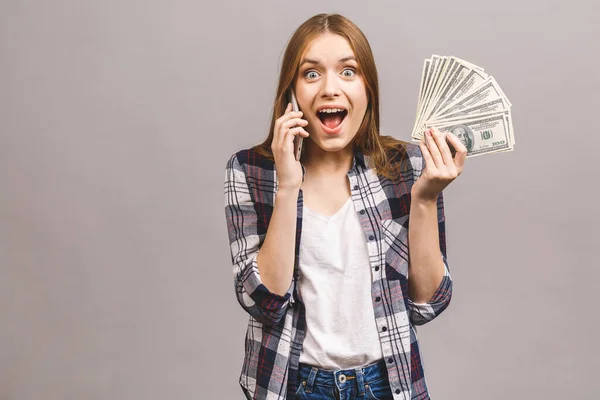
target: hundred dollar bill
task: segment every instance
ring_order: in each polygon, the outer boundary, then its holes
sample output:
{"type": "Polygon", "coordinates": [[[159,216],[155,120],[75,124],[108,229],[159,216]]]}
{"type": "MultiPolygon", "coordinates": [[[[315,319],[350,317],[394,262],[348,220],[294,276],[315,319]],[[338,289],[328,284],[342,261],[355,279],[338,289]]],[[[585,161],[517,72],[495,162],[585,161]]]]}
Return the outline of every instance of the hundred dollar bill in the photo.
{"type": "Polygon", "coordinates": [[[447,114],[427,121],[421,125],[420,129],[424,130],[427,125],[431,125],[437,123],[437,122],[451,119],[476,117],[481,115],[499,111],[508,110],[509,108],[506,104],[503,99],[499,98],[485,103],[463,108],[462,107],[458,107],[447,114]]]}
{"type": "Polygon", "coordinates": [[[433,107],[438,101],[441,91],[449,81],[452,74],[456,71],[458,64],[454,57],[448,57],[443,60],[438,74],[434,85],[433,90],[427,102],[421,110],[419,121],[425,121],[432,112],[433,107]]]}
{"type": "Polygon", "coordinates": [[[413,132],[416,128],[417,130],[418,125],[421,120],[421,115],[423,107],[427,100],[434,75],[437,69],[441,57],[434,54],[428,61],[427,69],[425,72],[423,79],[422,88],[423,90],[419,99],[419,102],[417,110],[417,114],[413,128],[413,132]]]}
{"type": "Polygon", "coordinates": [[[425,59],[423,64],[419,94],[415,119],[415,126],[417,125],[416,124],[419,119],[420,110],[422,102],[422,98],[425,90],[425,78],[428,74],[431,63],[431,59],[425,59]]]}
{"type": "Polygon", "coordinates": [[[429,59],[424,59],[416,113],[411,138],[417,142],[422,140],[425,130],[431,127],[453,131],[463,142],[468,149],[467,157],[513,150],[515,143],[511,112],[512,105],[494,78],[486,73],[483,68],[454,56],[440,56],[435,54],[429,59]]]}
{"type": "Polygon", "coordinates": [[[451,132],[460,139],[467,149],[467,157],[473,157],[481,155],[504,151],[509,151],[513,149],[512,119],[509,110],[499,112],[491,113],[468,119],[462,119],[446,120],[430,125],[443,132],[451,132]]]}
{"type": "MultiPolygon", "coordinates": [[[[434,115],[441,109],[442,105],[447,104],[451,99],[451,93],[456,97],[457,92],[455,92],[456,87],[469,76],[473,76],[473,69],[463,61],[454,57],[451,57],[455,59],[455,67],[447,77],[446,81],[442,83],[437,95],[430,104],[434,104],[425,112],[421,112],[419,117],[417,118],[416,127],[420,128],[420,124],[425,120],[428,120],[433,115],[434,115]]],[[[480,76],[487,77],[487,74],[480,73],[480,76]]],[[[413,135],[417,134],[417,130],[413,129],[413,135]]]]}
{"type": "Polygon", "coordinates": [[[445,109],[449,104],[453,103],[456,99],[461,98],[466,94],[473,88],[474,88],[479,86],[490,76],[486,74],[477,70],[472,69],[468,73],[445,98],[445,99],[439,106],[438,110],[441,111],[445,109]]]}
{"type": "Polygon", "coordinates": [[[451,118],[450,115],[462,110],[487,103],[497,100],[501,100],[504,109],[509,109],[511,105],[507,98],[504,95],[499,86],[494,78],[490,76],[483,83],[455,101],[448,105],[445,109],[441,110],[429,118],[432,120],[437,120],[445,118],[451,118]]]}
{"type": "Polygon", "coordinates": [[[512,121],[511,109],[509,107],[508,109],[485,112],[478,114],[477,113],[465,116],[463,115],[450,118],[447,118],[440,120],[430,122],[430,126],[437,126],[452,123],[462,122],[468,120],[476,119],[493,115],[498,115],[499,113],[503,113],[505,117],[509,129],[510,137],[511,150],[515,146],[516,140],[515,142],[514,131],[512,121]]]}
{"type": "Polygon", "coordinates": [[[417,114],[418,116],[413,127],[413,133],[417,128],[421,121],[421,112],[427,102],[433,86],[434,82],[434,77],[438,70],[440,62],[442,59],[442,57],[436,55],[432,55],[431,62],[426,75],[425,76],[424,89],[417,114]]]}
{"type": "MultiPolygon", "coordinates": [[[[492,112],[506,110],[510,109],[511,104],[506,97],[493,77],[489,77],[480,87],[475,89],[463,98],[456,101],[447,107],[446,110],[426,122],[432,124],[440,120],[456,118],[469,116],[470,117],[492,112]]],[[[424,131],[424,123],[419,129],[424,131]]],[[[514,137],[511,141],[513,145],[515,144],[514,137]]]]}
{"type": "MultiPolygon", "coordinates": [[[[422,129],[424,131],[427,125],[434,126],[445,123],[448,121],[458,121],[466,119],[477,118],[489,114],[505,110],[506,111],[510,111],[510,109],[504,109],[505,105],[502,99],[498,99],[490,102],[464,109],[452,114],[448,115],[443,119],[431,121],[424,125],[422,129]]],[[[510,128],[510,130],[512,147],[516,144],[512,127],[512,122],[510,128]]]]}
{"type": "Polygon", "coordinates": [[[484,72],[484,68],[481,67],[467,61],[454,57],[455,58],[460,62],[472,69],[475,69],[481,72],[484,72]]]}

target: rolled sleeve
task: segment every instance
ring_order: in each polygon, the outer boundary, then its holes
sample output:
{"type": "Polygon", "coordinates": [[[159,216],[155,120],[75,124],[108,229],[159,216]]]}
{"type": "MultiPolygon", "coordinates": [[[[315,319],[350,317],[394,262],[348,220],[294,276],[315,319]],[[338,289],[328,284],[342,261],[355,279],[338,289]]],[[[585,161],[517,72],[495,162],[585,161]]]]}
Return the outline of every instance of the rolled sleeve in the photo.
{"type": "Polygon", "coordinates": [[[283,296],[272,292],[262,283],[258,269],[256,260],[257,252],[239,270],[235,275],[237,299],[241,306],[258,321],[266,325],[276,325],[283,317],[287,307],[292,300],[292,296],[294,285],[293,280],[288,290],[283,296]]]}
{"type": "Polygon", "coordinates": [[[410,311],[410,318],[413,325],[422,325],[432,320],[442,313],[449,305],[452,295],[453,283],[449,271],[445,255],[444,257],[445,273],[440,284],[431,299],[426,303],[416,303],[409,299],[408,300],[410,311]]]}
{"type": "Polygon", "coordinates": [[[408,299],[410,310],[409,314],[411,321],[414,325],[422,325],[432,320],[441,314],[449,305],[451,300],[453,288],[453,284],[447,259],[445,220],[443,193],[440,193],[437,200],[438,231],[440,248],[440,252],[445,268],[445,273],[440,284],[431,299],[426,303],[416,303],[408,299]]]}
{"type": "Polygon", "coordinates": [[[257,213],[246,178],[246,172],[235,155],[229,159],[226,167],[225,184],[225,210],[232,261],[235,290],[238,302],[243,308],[247,312],[259,322],[266,325],[277,325],[284,315],[287,307],[291,301],[294,284],[291,280],[289,289],[286,294],[282,296],[268,290],[261,280],[256,259],[266,234],[259,235],[257,231],[257,213]]]}

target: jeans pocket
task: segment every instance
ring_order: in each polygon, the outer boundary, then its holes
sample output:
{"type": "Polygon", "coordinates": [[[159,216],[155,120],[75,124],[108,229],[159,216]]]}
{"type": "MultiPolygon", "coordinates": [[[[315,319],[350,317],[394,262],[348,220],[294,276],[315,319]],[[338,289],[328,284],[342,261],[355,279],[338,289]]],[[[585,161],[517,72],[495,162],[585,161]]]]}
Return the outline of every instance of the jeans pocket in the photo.
{"type": "Polygon", "coordinates": [[[367,394],[369,395],[368,400],[393,400],[393,395],[387,381],[384,380],[379,383],[369,384],[367,388],[367,394]]]}
{"type": "Polygon", "coordinates": [[[304,392],[304,386],[301,382],[295,394],[295,399],[300,400],[302,399],[306,399],[306,396],[304,392]]]}

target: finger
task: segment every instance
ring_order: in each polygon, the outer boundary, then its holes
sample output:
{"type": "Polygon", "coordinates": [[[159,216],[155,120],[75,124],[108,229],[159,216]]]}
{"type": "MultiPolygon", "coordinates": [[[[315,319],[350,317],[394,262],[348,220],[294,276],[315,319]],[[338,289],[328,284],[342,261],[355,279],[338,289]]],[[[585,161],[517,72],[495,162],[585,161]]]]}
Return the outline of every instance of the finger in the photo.
{"type": "Polygon", "coordinates": [[[298,117],[296,118],[290,119],[284,122],[282,125],[283,128],[288,129],[297,126],[306,126],[308,123],[308,121],[304,119],[298,117]]]}
{"type": "Polygon", "coordinates": [[[295,111],[291,111],[281,117],[279,127],[280,125],[280,129],[284,128],[285,129],[292,127],[300,120],[303,114],[302,111],[294,112],[295,111]]]}
{"type": "Polygon", "coordinates": [[[301,127],[296,127],[287,131],[284,138],[284,143],[281,149],[287,153],[293,151],[294,146],[293,143],[296,136],[300,136],[304,138],[308,137],[309,133],[301,127]]]}
{"type": "MultiPolygon", "coordinates": [[[[287,134],[287,136],[295,136],[299,135],[303,137],[308,137],[310,134],[302,127],[297,127],[290,129],[287,134]]],[[[293,139],[294,138],[290,139],[293,140],[293,139]]]]}
{"type": "MultiPolygon", "coordinates": [[[[294,118],[299,121],[301,116],[304,115],[302,111],[295,112],[290,109],[291,104],[290,102],[286,108],[286,113],[277,120],[274,128],[275,132],[273,141],[280,147],[283,146],[285,139],[285,134],[289,128],[295,126],[300,122],[290,122],[292,118],[294,118]]],[[[305,122],[308,124],[308,121],[305,122]]]]}
{"type": "Polygon", "coordinates": [[[467,154],[468,150],[467,149],[457,136],[452,133],[453,132],[448,132],[448,139],[456,150],[456,155],[453,161],[461,173],[462,171],[467,154]]]}
{"type": "Polygon", "coordinates": [[[451,152],[449,147],[446,141],[446,132],[441,132],[434,127],[434,134],[433,136],[441,155],[443,162],[446,166],[450,166],[454,164],[451,152]]]}
{"type": "Polygon", "coordinates": [[[283,122],[280,128],[280,136],[279,143],[282,147],[283,146],[285,142],[285,137],[289,131],[289,130],[298,126],[304,126],[308,125],[308,121],[300,118],[293,118],[283,122]]]}
{"type": "Polygon", "coordinates": [[[273,146],[277,149],[282,147],[284,140],[285,136],[285,132],[286,130],[282,128],[282,122],[279,122],[275,127],[274,129],[273,146]]]}
{"type": "Polygon", "coordinates": [[[285,109],[283,114],[275,121],[277,122],[275,123],[280,122],[280,123],[287,119],[287,115],[292,111],[292,106],[289,102],[285,109]]]}
{"type": "Polygon", "coordinates": [[[303,115],[303,112],[301,111],[294,111],[290,109],[286,108],[286,112],[285,113],[280,119],[283,121],[285,121],[291,118],[293,118],[298,117],[303,115]]]}
{"type": "Polygon", "coordinates": [[[274,126],[273,139],[273,143],[277,144],[281,142],[282,138],[281,126],[284,121],[288,119],[288,115],[291,110],[292,104],[288,103],[284,111],[284,114],[275,120],[274,126]]]}
{"type": "Polygon", "coordinates": [[[292,117],[293,117],[297,116],[292,114],[296,113],[292,111],[291,107],[291,103],[288,103],[284,112],[278,119],[276,119],[274,128],[277,129],[283,123],[292,117]]]}
{"type": "Polygon", "coordinates": [[[427,130],[425,135],[426,137],[426,141],[427,147],[431,155],[432,160],[436,168],[440,168],[444,166],[444,163],[440,151],[434,138],[433,139],[432,129],[427,130]]]}
{"type": "Polygon", "coordinates": [[[430,152],[424,140],[422,140],[418,142],[421,150],[424,161],[424,164],[423,169],[425,169],[425,167],[429,166],[429,168],[435,167],[435,165],[430,152]]]}

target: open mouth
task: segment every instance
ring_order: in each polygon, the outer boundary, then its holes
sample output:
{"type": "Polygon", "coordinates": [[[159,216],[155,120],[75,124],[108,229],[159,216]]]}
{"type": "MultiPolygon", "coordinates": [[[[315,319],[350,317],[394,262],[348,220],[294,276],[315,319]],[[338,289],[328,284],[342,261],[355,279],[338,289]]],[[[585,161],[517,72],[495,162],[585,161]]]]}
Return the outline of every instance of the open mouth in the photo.
{"type": "Polygon", "coordinates": [[[324,126],[330,129],[334,129],[341,124],[349,112],[345,109],[323,109],[319,111],[318,110],[317,115],[321,122],[324,126]]]}

